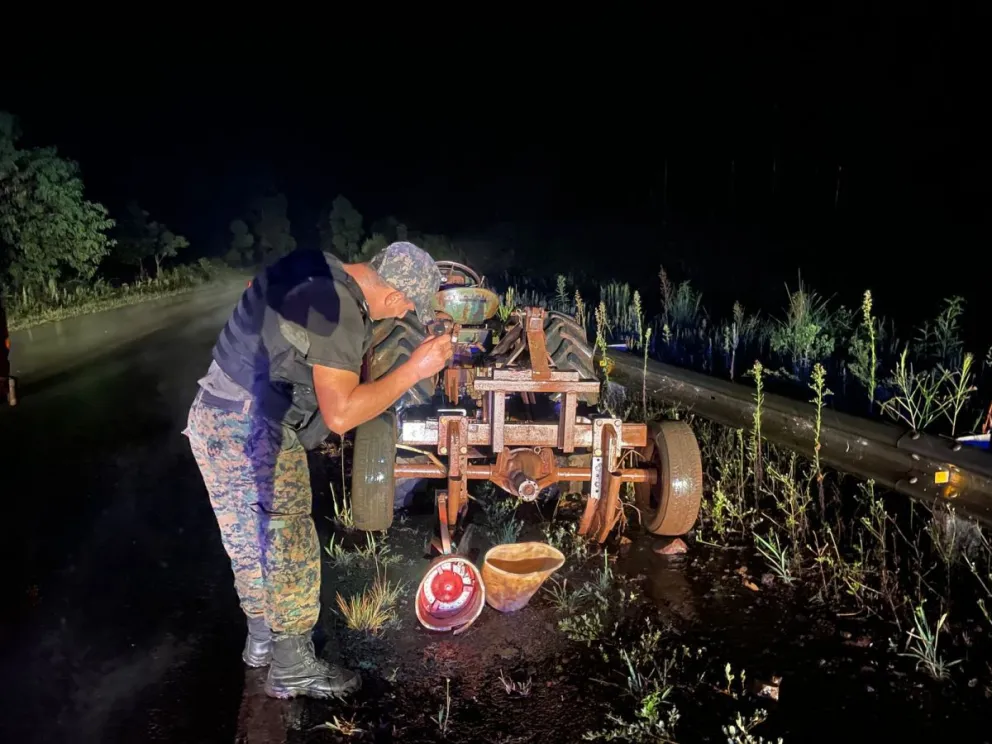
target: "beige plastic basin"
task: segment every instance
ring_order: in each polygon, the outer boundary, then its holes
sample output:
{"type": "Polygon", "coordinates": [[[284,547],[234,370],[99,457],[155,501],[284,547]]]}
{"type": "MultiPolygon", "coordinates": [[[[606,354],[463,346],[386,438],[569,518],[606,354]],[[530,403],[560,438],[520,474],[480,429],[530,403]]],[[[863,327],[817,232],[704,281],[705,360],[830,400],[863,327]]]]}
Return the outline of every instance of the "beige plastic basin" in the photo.
{"type": "Polygon", "coordinates": [[[486,589],[486,602],[493,608],[502,612],[512,612],[525,606],[547,578],[564,564],[565,558],[561,552],[548,544],[537,542],[497,545],[487,552],[482,566],[482,576],[486,589]]]}

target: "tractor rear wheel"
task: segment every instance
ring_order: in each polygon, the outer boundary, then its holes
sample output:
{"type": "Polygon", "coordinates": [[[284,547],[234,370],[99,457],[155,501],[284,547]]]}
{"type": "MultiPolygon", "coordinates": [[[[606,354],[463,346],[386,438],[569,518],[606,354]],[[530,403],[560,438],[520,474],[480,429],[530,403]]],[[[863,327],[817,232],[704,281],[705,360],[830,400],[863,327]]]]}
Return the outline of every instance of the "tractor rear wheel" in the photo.
{"type": "MultiPolygon", "coordinates": [[[[369,372],[372,380],[377,380],[398,367],[409,359],[413,352],[426,338],[426,331],[415,317],[406,317],[382,322],[373,330],[373,347],[369,372]]],[[[431,378],[420,381],[397,402],[397,407],[405,407],[430,403],[434,395],[437,384],[437,378],[431,378]]]]}
{"type": "Polygon", "coordinates": [[[353,449],[351,502],[354,522],[358,529],[369,531],[381,531],[389,528],[393,520],[395,490],[394,467],[396,456],[396,444],[397,434],[395,413],[388,411],[379,416],[358,426],[356,430],[353,449]]]}
{"type": "MultiPolygon", "coordinates": [[[[593,357],[593,351],[587,340],[585,330],[570,317],[560,313],[552,312],[547,315],[544,326],[547,350],[558,370],[578,372],[582,380],[593,380],[597,379],[593,357]]],[[[595,394],[579,395],[581,401],[594,405],[598,402],[599,396],[595,394]]]]}

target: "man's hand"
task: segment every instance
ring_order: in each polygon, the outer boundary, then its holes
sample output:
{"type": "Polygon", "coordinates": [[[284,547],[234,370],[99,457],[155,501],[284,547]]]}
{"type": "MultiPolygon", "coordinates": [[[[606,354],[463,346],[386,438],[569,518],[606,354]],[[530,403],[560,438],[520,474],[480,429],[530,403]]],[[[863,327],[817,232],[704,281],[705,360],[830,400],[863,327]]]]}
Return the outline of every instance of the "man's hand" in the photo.
{"type": "Polygon", "coordinates": [[[426,379],[441,371],[453,356],[453,337],[447,333],[443,335],[428,337],[411,355],[408,363],[416,369],[420,379],[426,379]]]}

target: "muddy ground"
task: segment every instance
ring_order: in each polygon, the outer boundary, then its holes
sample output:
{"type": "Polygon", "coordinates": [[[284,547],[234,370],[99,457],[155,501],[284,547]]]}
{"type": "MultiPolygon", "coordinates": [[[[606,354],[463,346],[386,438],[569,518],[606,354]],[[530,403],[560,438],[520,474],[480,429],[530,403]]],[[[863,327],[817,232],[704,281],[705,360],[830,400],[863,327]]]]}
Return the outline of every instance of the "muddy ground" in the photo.
{"type": "MultiPolygon", "coordinates": [[[[374,636],[347,629],[337,613],[327,611],[321,621],[329,656],[364,672],[367,685],[356,698],[344,704],[304,703],[292,714],[290,742],[354,741],[465,742],[576,742],[591,732],[611,728],[610,715],[634,722],[636,702],[619,649],[631,648],[651,629],[661,630],[657,658],[673,658],[669,679],[673,689],[665,704],[680,712],[673,740],[680,742],[727,741],[720,728],[764,708],[768,720],[751,730],[754,736],[791,741],[876,741],[879,732],[911,742],[946,735],[957,741],[986,741],[987,690],[976,680],[974,686],[932,682],[889,646],[905,639],[884,621],[841,617],[824,607],[814,607],[803,591],[777,586],[758,558],[742,552],[695,544],[685,556],[669,557],[655,554],[657,539],[643,535],[622,546],[615,542],[606,546],[616,591],[633,592],[638,597],[610,619],[619,624],[590,645],[568,639],[557,626],[563,616],[543,590],[521,611],[504,615],[488,607],[469,631],[459,636],[440,635],[420,628],[412,610],[412,593],[428,561],[422,549],[431,529],[427,512],[404,519],[390,539],[390,549],[405,558],[392,575],[410,582],[397,624],[374,636]],[[450,723],[443,737],[436,719],[445,702],[445,679],[451,680],[450,723]],[[321,726],[336,716],[363,730],[347,737],[321,726]],[[529,695],[506,691],[502,677],[531,684],[529,695]],[[729,663],[734,680],[728,685],[725,666],[729,663]]],[[[344,571],[327,564],[324,573],[324,607],[334,607],[334,593],[360,590],[371,574],[356,566],[344,571]]],[[[555,578],[567,578],[571,587],[595,578],[604,556],[595,549],[582,561],[572,557],[555,578]]],[[[552,507],[524,506],[518,515],[527,523],[520,540],[542,539],[552,507]]],[[[577,505],[557,518],[565,525],[577,518],[577,505]]]]}
{"type": "MultiPolygon", "coordinates": [[[[636,701],[619,651],[636,649],[650,627],[660,631],[652,648],[672,690],[661,704],[664,715],[676,707],[680,715],[670,738],[680,742],[727,740],[720,728],[760,707],[769,714],[753,735],[797,741],[920,740],[989,741],[986,659],[966,645],[953,647],[953,657],[966,659],[948,682],[935,683],[898,654],[903,637],[888,622],[847,616],[813,604],[806,592],[763,581],[766,568],[748,552],[693,544],[683,559],[654,555],[652,538],[637,535],[626,549],[608,545],[614,569],[609,617],[600,641],[588,644],[568,639],[559,628],[561,616],[546,593],[517,613],[504,615],[487,608],[468,632],[455,638],[423,631],[411,611],[412,590],[427,564],[424,549],[431,525],[426,512],[410,514],[389,537],[390,552],[403,560],[389,575],[409,582],[397,623],[375,637],[347,629],[336,614],[334,594],[361,590],[372,573],[359,563],[346,571],[324,559],[323,613],[318,642],[326,656],[362,670],[366,684],[349,702],[273,701],[261,694],[261,672],[245,670],[239,656],[244,631],[228,568],[198,473],[180,434],[197,379],[206,367],[211,345],[237,293],[206,298],[185,310],[177,303],[149,304],[148,315],[102,313],[14,336],[15,361],[29,350],[46,364],[24,367],[21,407],[0,411],[0,488],[5,498],[3,557],[6,573],[0,656],[0,742],[321,742],[328,741],[575,742],[588,732],[616,727],[609,717],[635,722],[636,701]],[[81,336],[106,345],[106,354],[82,356],[71,340],[81,336]],[[434,720],[445,701],[445,679],[450,680],[450,719],[444,735],[434,720]],[[363,730],[348,737],[321,726],[336,717],[363,730]],[[778,702],[758,695],[773,677],[781,677],[778,702]],[[506,693],[499,673],[530,690],[506,693]],[[735,678],[728,687],[724,671],[728,662],[735,678]]],[[[583,561],[571,556],[562,573],[573,587],[595,578],[603,557],[592,553],[583,561]]],[[[528,524],[522,538],[542,536],[542,516],[529,506],[519,516],[528,524]]],[[[317,520],[324,543],[334,530],[326,498],[318,498],[317,520]]],[[[977,624],[964,635],[981,650],[984,630],[977,624]]]]}

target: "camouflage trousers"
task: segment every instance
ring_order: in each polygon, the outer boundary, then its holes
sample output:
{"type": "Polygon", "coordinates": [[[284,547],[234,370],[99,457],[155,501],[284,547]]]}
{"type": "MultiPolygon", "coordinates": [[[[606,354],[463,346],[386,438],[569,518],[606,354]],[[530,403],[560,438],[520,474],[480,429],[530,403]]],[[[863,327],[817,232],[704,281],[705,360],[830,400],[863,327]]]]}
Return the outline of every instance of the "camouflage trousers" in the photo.
{"type": "Polygon", "coordinates": [[[294,634],[309,632],[315,626],[319,612],[320,569],[318,536],[311,516],[312,496],[305,450],[292,430],[250,413],[231,412],[203,404],[199,394],[190,409],[186,433],[205,484],[220,530],[222,543],[231,561],[236,588],[243,610],[249,616],[263,616],[272,632],[294,634]]]}

